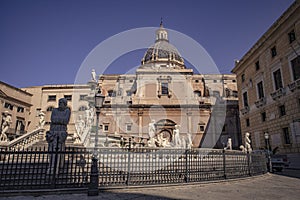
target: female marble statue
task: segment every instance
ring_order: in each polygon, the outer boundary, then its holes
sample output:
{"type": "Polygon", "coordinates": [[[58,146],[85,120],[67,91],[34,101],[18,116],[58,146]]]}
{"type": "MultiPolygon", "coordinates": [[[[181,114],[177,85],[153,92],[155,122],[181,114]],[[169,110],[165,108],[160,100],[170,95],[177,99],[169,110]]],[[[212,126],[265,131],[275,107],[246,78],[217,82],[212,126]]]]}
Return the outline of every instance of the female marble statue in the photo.
{"type": "Polygon", "coordinates": [[[0,141],[7,142],[8,140],[6,133],[7,132],[9,128],[12,123],[12,121],[11,117],[8,112],[9,111],[5,111],[3,115],[3,122],[1,128],[1,130],[0,141]]]}

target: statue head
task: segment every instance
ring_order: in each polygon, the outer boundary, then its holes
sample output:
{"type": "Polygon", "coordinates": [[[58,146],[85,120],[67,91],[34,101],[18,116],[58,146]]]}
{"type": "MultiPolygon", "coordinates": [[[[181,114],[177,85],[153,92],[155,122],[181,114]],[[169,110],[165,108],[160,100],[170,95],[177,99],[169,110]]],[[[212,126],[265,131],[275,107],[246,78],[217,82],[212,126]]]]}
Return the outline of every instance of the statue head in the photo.
{"type": "Polygon", "coordinates": [[[59,98],[59,102],[58,105],[60,110],[65,110],[67,107],[67,99],[65,98],[61,98],[60,100],[59,98]]]}
{"type": "Polygon", "coordinates": [[[40,111],[39,116],[45,116],[45,113],[42,111],[40,111]]]}
{"type": "Polygon", "coordinates": [[[9,112],[8,111],[4,111],[3,115],[6,116],[10,115],[9,114],[9,112]]]}

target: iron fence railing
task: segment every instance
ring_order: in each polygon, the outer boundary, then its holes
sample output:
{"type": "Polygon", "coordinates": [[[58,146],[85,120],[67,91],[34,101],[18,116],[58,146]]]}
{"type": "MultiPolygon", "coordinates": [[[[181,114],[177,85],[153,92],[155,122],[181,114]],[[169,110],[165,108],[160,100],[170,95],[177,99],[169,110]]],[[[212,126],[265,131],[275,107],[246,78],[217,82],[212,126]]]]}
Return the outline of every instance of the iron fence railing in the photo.
{"type": "Polygon", "coordinates": [[[98,188],[120,186],[165,184],[195,182],[236,178],[262,174],[267,172],[265,155],[256,154],[248,154],[238,151],[233,151],[209,149],[180,149],[132,148],[98,148],[95,152],[95,149],[76,148],[57,148],[53,150],[43,149],[20,150],[14,149],[2,149],[0,152],[0,193],[6,190],[31,189],[60,188],[87,188],[91,181],[90,180],[92,161],[93,156],[97,158],[98,174],[98,188]]]}

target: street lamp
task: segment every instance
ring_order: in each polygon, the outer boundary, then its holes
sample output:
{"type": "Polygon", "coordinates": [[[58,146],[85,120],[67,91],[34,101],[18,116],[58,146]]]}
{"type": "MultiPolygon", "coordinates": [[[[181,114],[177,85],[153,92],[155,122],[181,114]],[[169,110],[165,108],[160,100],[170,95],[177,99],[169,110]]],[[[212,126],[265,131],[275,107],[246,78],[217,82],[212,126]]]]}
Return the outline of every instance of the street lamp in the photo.
{"type": "Polygon", "coordinates": [[[95,153],[96,153],[98,145],[98,133],[99,120],[100,110],[103,106],[103,101],[104,103],[105,96],[101,94],[101,90],[99,89],[97,93],[95,95],[95,100],[96,116],[97,116],[96,123],[96,128],[95,145],[95,153]]]}
{"type": "Polygon", "coordinates": [[[265,137],[267,151],[268,159],[268,166],[269,172],[272,172],[272,166],[270,152],[269,136],[268,132],[265,132],[264,135],[264,139],[265,137]]]}
{"type": "Polygon", "coordinates": [[[98,131],[100,110],[103,106],[103,101],[104,103],[105,96],[101,94],[101,90],[99,89],[97,93],[95,95],[95,99],[96,117],[97,115],[96,123],[96,127],[95,144],[94,153],[92,158],[92,162],[90,178],[90,184],[88,190],[88,196],[97,196],[99,195],[98,184],[99,186],[99,181],[98,162],[97,155],[98,155],[97,151],[98,145],[98,131]]]}

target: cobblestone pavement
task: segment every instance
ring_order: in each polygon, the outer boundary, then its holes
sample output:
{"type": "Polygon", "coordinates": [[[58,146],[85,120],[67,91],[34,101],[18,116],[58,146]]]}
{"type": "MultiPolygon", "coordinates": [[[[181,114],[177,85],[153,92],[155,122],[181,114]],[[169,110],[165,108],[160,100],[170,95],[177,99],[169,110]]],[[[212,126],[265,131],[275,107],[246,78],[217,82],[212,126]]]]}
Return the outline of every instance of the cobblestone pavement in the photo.
{"type": "Polygon", "coordinates": [[[261,176],[239,180],[211,183],[175,186],[165,186],[141,188],[118,189],[110,190],[100,191],[99,196],[88,197],[86,193],[76,194],[77,193],[69,194],[56,194],[46,195],[38,194],[21,196],[0,197],[0,199],[15,200],[53,200],[51,199],[60,200],[60,199],[67,200],[86,200],[109,199],[115,200],[122,199],[126,200],[137,199],[176,199],[189,200],[187,199],[196,200],[201,199],[208,200],[223,199],[221,200],[234,199],[240,200],[247,199],[260,200],[276,199],[293,200],[299,199],[300,193],[300,179],[298,178],[284,176],[276,174],[268,174],[261,176]]]}

